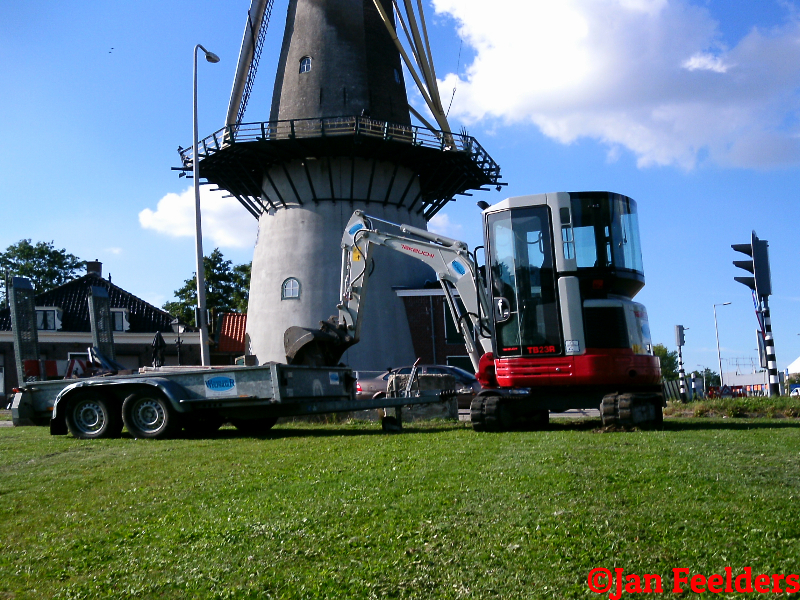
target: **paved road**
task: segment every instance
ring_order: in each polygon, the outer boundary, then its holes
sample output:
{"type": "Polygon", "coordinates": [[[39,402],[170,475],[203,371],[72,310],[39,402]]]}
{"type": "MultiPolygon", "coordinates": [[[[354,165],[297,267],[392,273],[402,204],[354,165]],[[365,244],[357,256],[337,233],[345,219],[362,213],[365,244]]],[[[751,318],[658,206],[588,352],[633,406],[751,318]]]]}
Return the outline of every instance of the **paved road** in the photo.
{"type": "MultiPolygon", "coordinates": [[[[569,418],[573,419],[586,418],[599,418],[600,414],[598,409],[575,409],[564,412],[554,413],[550,413],[550,419],[559,418],[569,418]]],[[[469,409],[459,409],[459,421],[470,421],[470,413],[469,409]]]]}

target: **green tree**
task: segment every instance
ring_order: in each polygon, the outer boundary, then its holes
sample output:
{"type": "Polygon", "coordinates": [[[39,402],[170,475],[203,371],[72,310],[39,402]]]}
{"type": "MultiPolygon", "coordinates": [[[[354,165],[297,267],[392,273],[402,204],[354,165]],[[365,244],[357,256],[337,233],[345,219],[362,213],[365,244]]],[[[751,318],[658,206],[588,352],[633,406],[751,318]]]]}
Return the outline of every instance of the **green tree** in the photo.
{"type": "MultiPolygon", "coordinates": [[[[204,270],[207,308],[214,315],[224,312],[247,312],[251,269],[251,263],[232,266],[231,260],[225,260],[220,250],[216,248],[209,256],[204,256],[204,270]]],[[[197,305],[197,283],[196,273],[189,279],[185,280],[183,286],[173,293],[178,300],[165,303],[163,309],[187,324],[194,324],[194,310],[197,305]]]]}
{"type": "Polygon", "coordinates": [[[674,380],[678,379],[678,360],[677,351],[670,351],[667,347],[662,344],[655,344],[653,348],[653,352],[660,360],[662,376],[665,380],[674,380]]]}
{"type": "MultiPolygon", "coordinates": [[[[7,271],[9,277],[17,276],[30,278],[37,293],[41,293],[59,286],[74,278],[80,271],[85,269],[85,262],[63,249],[56,249],[52,242],[37,242],[34,246],[29,239],[23,239],[7,248],[5,252],[0,253],[0,269],[4,275],[7,271]]],[[[5,300],[5,278],[3,278],[3,303],[5,300]]]]}

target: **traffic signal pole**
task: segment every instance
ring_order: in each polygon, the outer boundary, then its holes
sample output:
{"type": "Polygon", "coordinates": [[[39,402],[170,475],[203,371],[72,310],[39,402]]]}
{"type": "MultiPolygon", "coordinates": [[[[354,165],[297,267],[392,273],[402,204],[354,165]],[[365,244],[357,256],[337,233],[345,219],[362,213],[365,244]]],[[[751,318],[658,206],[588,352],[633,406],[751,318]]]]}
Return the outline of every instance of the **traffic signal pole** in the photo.
{"type": "Polygon", "coordinates": [[[768,298],[764,297],[762,301],[763,305],[762,313],[764,322],[765,332],[765,344],[769,382],[769,388],[770,396],[778,396],[780,392],[779,378],[773,337],[772,332],[770,313],[768,302],[768,298]]]}
{"type": "Polygon", "coordinates": [[[733,261],[735,266],[751,273],[754,277],[733,277],[736,281],[745,285],[754,291],[760,304],[764,325],[764,337],[769,383],[769,396],[776,396],[780,394],[779,381],[768,299],[771,294],[771,275],[768,251],[768,242],[759,238],[753,230],[750,244],[736,244],[731,246],[734,250],[750,256],[752,260],[746,261],[733,261]]]}
{"type": "Polygon", "coordinates": [[[675,325],[676,338],[676,342],[678,353],[678,358],[680,390],[680,394],[681,402],[686,403],[688,399],[686,387],[686,381],[685,372],[682,354],[682,347],[685,343],[684,331],[686,328],[681,325],[675,325]]]}

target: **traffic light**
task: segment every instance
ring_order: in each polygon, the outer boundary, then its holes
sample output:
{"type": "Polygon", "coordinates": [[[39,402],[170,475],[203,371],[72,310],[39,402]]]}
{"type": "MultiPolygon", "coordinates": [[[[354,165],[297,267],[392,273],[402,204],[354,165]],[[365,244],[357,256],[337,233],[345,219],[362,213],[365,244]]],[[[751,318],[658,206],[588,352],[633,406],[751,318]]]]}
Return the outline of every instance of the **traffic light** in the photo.
{"type": "Polygon", "coordinates": [[[681,325],[676,325],[675,328],[676,342],[676,346],[681,347],[685,345],[685,337],[684,332],[685,328],[681,325]]]}
{"type": "Polygon", "coordinates": [[[741,261],[733,261],[734,265],[751,273],[754,277],[733,277],[736,281],[745,285],[756,292],[757,296],[761,298],[771,295],[771,280],[767,241],[759,239],[753,230],[750,244],[735,244],[731,246],[735,251],[749,255],[753,260],[741,261]]]}

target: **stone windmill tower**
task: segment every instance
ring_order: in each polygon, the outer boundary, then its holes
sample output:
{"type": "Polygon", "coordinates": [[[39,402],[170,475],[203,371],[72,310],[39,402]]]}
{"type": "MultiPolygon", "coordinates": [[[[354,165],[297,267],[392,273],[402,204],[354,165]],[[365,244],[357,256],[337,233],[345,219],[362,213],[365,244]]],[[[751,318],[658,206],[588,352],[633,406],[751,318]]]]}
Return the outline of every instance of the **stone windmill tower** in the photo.
{"type": "MultiPolygon", "coordinates": [[[[198,153],[200,176],[233,194],[259,221],[259,232],[254,254],[247,325],[248,350],[260,363],[285,360],[283,333],[290,325],[312,328],[335,312],[340,296],[340,241],[344,227],[355,208],[383,220],[422,227],[455,195],[499,183],[500,169],[472,137],[451,133],[439,96],[420,2],[416,13],[410,0],[393,5],[392,0],[289,0],[284,37],[268,122],[241,122],[272,9],[272,0],[252,0],[225,127],[200,142],[198,153]],[[409,106],[401,61],[405,63],[439,127],[409,106]],[[411,113],[425,125],[419,128],[411,124],[411,113]],[[405,33],[405,44],[400,41],[397,31],[405,33]]],[[[418,287],[436,276],[416,261],[380,248],[365,313],[363,341],[349,350],[342,360],[356,369],[379,369],[413,362],[414,356],[405,308],[391,286],[418,287]]],[[[191,149],[181,151],[185,169],[192,165],[191,149]]]]}

